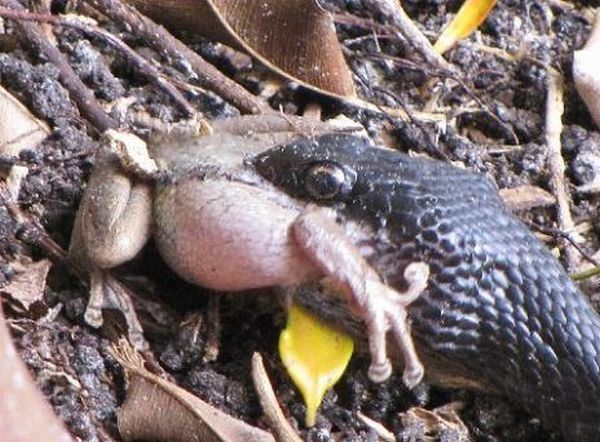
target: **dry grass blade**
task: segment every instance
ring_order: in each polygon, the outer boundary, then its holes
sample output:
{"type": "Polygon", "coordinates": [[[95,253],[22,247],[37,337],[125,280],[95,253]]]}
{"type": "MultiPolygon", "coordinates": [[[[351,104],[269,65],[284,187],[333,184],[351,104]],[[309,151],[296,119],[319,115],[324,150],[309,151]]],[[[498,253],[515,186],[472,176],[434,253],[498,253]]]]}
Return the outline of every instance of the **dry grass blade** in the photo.
{"type": "Polygon", "coordinates": [[[186,29],[244,49],[274,71],[311,89],[342,96],[356,96],[351,73],[344,59],[332,18],[329,13],[321,8],[315,0],[127,0],[145,14],[176,29],[186,29]]]}
{"type": "Polygon", "coordinates": [[[143,366],[142,358],[123,340],[118,345],[112,347],[112,353],[126,371],[128,382],[126,400],[118,414],[118,425],[120,433],[125,440],[155,440],[213,442],[247,441],[260,442],[274,442],[273,436],[266,432],[236,419],[213,407],[181,388],[147,371],[143,366]]]}

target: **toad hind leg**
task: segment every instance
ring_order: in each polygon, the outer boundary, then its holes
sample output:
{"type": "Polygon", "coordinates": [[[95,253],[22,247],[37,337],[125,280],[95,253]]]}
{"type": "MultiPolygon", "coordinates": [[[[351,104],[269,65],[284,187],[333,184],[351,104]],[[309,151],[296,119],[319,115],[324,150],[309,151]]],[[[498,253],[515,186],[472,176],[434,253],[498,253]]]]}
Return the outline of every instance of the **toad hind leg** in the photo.
{"type": "Polygon", "coordinates": [[[329,215],[327,210],[310,207],[297,217],[292,226],[293,235],[298,245],[304,252],[339,288],[367,323],[371,363],[368,374],[370,379],[375,382],[382,382],[390,376],[392,368],[386,350],[386,335],[391,329],[403,354],[405,367],[402,380],[410,388],[414,387],[422,378],[424,370],[416,352],[407,324],[406,307],[420,296],[427,284],[429,269],[425,263],[413,263],[406,268],[404,275],[409,287],[405,293],[400,293],[382,282],[381,278],[360,254],[358,250],[348,239],[344,231],[329,215]]]}

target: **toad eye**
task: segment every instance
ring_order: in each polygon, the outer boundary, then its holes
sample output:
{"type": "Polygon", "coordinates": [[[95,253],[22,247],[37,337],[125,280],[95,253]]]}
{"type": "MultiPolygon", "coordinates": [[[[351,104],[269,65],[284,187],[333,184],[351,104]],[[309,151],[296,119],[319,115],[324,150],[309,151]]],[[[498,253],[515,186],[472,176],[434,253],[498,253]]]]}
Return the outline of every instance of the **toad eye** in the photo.
{"type": "Polygon", "coordinates": [[[356,180],[356,173],[353,169],[345,167],[332,162],[323,162],[312,165],[308,168],[304,177],[304,185],[305,189],[310,196],[316,199],[331,199],[349,194],[356,180]]]}

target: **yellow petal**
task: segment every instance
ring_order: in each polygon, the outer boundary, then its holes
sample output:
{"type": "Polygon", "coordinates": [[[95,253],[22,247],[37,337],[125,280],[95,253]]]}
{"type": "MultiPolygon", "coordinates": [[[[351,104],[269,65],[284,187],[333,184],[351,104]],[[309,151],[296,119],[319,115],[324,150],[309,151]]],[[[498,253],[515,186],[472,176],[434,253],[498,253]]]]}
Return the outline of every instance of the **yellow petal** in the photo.
{"type": "Polygon", "coordinates": [[[347,367],[353,350],[353,341],[346,335],[329,327],[302,308],[297,305],[292,305],[289,312],[287,325],[280,335],[279,346],[280,356],[290,376],[302,394],[307,408],[306,425],[310,427],[315,424],[317,410],[327,390],[337,382],[347,367]]]}
{"type": "Polygon", "coordinates": [[[468,36],[472,32],[484,21],[495,4],[497,0],[465,0],[459,11],[452,21],[443,32],[434,45],[434,50],[442,54],[452,47],[457,41],[468,36]]]}

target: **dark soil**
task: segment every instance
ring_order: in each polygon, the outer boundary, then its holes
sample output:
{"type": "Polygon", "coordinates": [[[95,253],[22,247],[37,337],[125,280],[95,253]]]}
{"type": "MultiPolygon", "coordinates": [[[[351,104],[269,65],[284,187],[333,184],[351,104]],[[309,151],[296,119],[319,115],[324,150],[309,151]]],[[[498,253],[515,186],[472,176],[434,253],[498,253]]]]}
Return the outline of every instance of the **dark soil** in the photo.
{"type": "MultiPolygon", "coordinates": [[[[447,55],[465,86],[442,80],[431,90],[431,76],[440,74],[425,65],[405,42],[392,36],[376,41],[371,31],[348,25],[337,28],[353,69],[360,77],[359,90],[364,99],[391,106],[419,110],[437,93],[437,105],[453,116],[445,129],[427,123],[409,124],[324,100],[327,115],[342,112],[363,124],[374,137],[391,131],[396,147],[450,159],[492,177],[501,188],[530,184],[549,190],[544,139],[545,65],[549,63],[565,74],[565,128],[562,141],[573,199],[572,210],[577,224],[588,223],[583,247],[590,255],[600,249],[599,196],[578,193],[575,187],[591,183],[600,173],[600,136],[576,91],[570,76],[573,50],[582,47],[591,29],[581,4],[573,1],[574,9],[551,7],[547,1],[501,0],[478,32],[447,55]],[[484,50],[483,46],[505,50],[513,59],[484,50]],[[416,62],[409,68],[395,59],[416,62]]],[[[203,362],[206,339],[206,309],[209,292],[185,284],[170,272],[151,245],[140,257],[117,272],[136,292],[136,304],[155,358],[181,386],[231,414],[261,427],[261,413],[250,378],[250,358],[254,351],[262,352],[284,410],[296,420],[303,437],[311,441],[346,440],[376,440],[376,435],[355,417],[358,410],[392,430],[399,440],[423,440],[424,425],[403,426],[399,414],[416,405],[430,410],[456,400],[465,404],[460,414],[474,440],[560,440],[542,429],[537,419],[499,397],[423,386],[410,393],[397,376],[378,386],[366,378],[367,358],[356,355],[346,375],[326,397],[315,428],[303,428],[304,405],[277,357],[277,338],[286,318],[270,293],[224,296],[220,306],[222,326],[219,358],[214,362],[203,362]]],[[[120,439],[116,425],[116,411],[124,396],[124,378],[118,365],[108,354],[109,338],[82,321],[87,295],[84,286],[61,265],[53,266],[42,304],[28,314],[6,309],[20,353],[57,412],[77,438],[88,441],[120,439]],[[62,309],[54,321],[42,321],[46,311],[60,304],[62,309]]],[[[99,134],[80,114],[59,82],[56,67],[9,43],[14,36],[9,22],[0,60],[0,83],[53,128],[51,136],[35,151],[22,151],[18,162],[30,169],[19,198],[22,210],[40,222],[54,240],[67,249],[74,217],[98,144],[99,134]]],[[[183,117],[161,93],[139,78],[121,57],[98,40],[87,40],[76,31],[56,29],[59,45],[81,77],[103,104],[132,100],[134,109],[171,123],[183,117]]],[[[10,263],[20,255],[42,258],[44,251],[20,241],[18,227],[0,206],[0,282],[14,274],[10,263]]],[[[227,73],[255,91],[263,88],[256,69],[248,70],[213,43],[188,35],[183,39],[227,73]]],[[[432,39],[462,2],[420,1],[401,2],[432,39]]],[[[186,81],[185,74],[115,22],[101,25],[117,33],[145,57],[153,57],[170,76],[186,81]]],[[[213,95],[197,93],[186,98],[210,118],[234,115],[239,111],[213,95]]],[[[293,112],[314,96],[288,84],[271,101],[293,112]]],[[[556,229],[555,207],[522,212],[522,218],[551,231],[556,229]]],[[[330,9],[370,18],[370,13],[360,0],[329,0],[330,9]]],[[[598,302],[600,280],[586,281],[585,289],[598,302]]],[[[436,435],[440,441],[458,441],[459,433],[449,430],[436,435]]],[[[132,113],[121,115],[116,104],[111,113],[119,121],[132,122],[132,113]]],[[[546,237],[550,248],[559,244],[556,238],[546,237]]]]}

